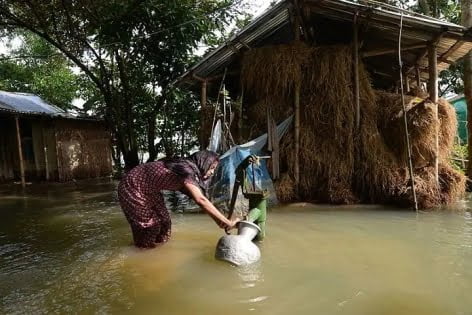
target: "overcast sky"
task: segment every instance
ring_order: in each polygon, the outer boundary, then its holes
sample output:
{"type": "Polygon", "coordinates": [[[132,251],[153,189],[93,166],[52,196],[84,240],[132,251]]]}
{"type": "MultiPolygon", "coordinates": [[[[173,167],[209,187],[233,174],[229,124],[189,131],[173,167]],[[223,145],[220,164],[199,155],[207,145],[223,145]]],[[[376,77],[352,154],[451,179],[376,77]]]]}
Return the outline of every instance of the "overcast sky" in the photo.
{"type": "Polygon", "coordinates": [[[258,15],[260,14],[267,9],[271,2],[271,0],[248,0],[248,4],[249,3],[251,7],[251,11],[253,11],[253,14],[258,15]]]}

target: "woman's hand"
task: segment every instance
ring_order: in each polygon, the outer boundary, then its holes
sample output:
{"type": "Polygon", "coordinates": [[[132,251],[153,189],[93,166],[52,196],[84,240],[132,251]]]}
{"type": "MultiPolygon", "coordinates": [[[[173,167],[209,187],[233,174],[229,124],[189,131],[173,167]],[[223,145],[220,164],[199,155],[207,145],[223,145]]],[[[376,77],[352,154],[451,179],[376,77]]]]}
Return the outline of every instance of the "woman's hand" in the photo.
{"type": "Polygon", "coordinates": [[[238,223],[242,220],[238,218],[237,218],[235,219],[234,219],[230,221],[230,225],[228,225],[225,227],[225,231],[228,235],[230,233],[228,232],[234,228],[236,228],[237,224],[238,223]]]}
{"type": "Polygon", "coordinates": [[[241,220],[240,218],[236,218],[232,220],[231,219],[231,224],[228,228],[228,230],[230,230],[234,228],[236,228],[237,222],[238,224],[241,220]]]}
{"type": "Polygon", "coordinates": [[[242,219],[237,218],[236,219],[224,221],[220,221],[220,219],[217,223],[219,227],[224,229],[227,231],[228,231],[236,227],[236,224],[242,219]]]}
{"type": "Polygon", "coordinates": [[[206,213],[210,215],[219,227],[228,231],[235,227],[236,223],[240,221],[240,219],[229,220],[203,195],[200,189],[196,186],[190,183],[184,183],[184,187],[190,194],[193,199],[206,213]]]}

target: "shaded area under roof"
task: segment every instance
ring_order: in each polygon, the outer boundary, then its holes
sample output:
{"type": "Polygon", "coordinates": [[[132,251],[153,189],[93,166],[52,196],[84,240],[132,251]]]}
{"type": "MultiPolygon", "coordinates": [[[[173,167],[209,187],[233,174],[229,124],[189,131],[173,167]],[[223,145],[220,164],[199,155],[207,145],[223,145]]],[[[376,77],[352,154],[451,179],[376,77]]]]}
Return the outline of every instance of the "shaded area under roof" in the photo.
{"type": "MultiPolygon", "coordinates": [[[[397,48],[400,19],[403,15],[402,47],[409,48],[401,53],[404,65],[411,73],[415,65],[419,65],[422,80],[428,79],[426,46],[434,42],[437,47],[439,71],[446,69],[472,49],[472,37],[465,27],[373,1],[321,0],[306,0],[301,2],[299,11],[305,24],[305,40],[310,37],[312,45],[349,44],[352,38],[352,28],[354,17],[357,13],[360,26],[361,51],[365,65],[375,77],[376,81],[384,81],[384,85],[392,84],[397,80],[398,74],[397,58],[395,54],[368,55],[374,51],[397,48]]],[[[179,86],[189,89],[197,89],[200,79],[211,79],[220,76],[226,67],[237,74],[240,59],[244,50],[275,44],[287,43],[293,40],[291,17],[292,12],[296,11],[291,1],[285,0],[275,5],[253,21],[224,44],[211,52],[179,78],[176,82],[179,86]]]]}

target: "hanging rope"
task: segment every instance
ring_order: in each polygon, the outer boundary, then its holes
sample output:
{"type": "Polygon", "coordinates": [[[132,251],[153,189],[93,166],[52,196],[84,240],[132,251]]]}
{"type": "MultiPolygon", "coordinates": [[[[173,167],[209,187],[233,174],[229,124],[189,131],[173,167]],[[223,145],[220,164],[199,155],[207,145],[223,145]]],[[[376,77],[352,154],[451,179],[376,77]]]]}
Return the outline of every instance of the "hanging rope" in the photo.
{"type": "Polygon", "coordinates": [[[219,100],[220,94],[223,88],[225,79],[227,72],[227,68],[225,67],[224,73],[222,77],[218,91],[217,100],[215,106],[214,114],[213,118],[212,127],[211,138],[213,135],[213,131],[215,127],[216,122],[216,118],[219,102],[219,100]]]}
{"type": "Polygon", "coordinates": [[[229,112],[227,113],[226,93],[225,84],[225,80],[227,73],[227,68],[225,68],[219,88],[213,116],[212,127],[210,138],[210,142],[214,137],[214,133],[217,121],[217,115],[219,107],[220,97],[221,93],[223,95],[223,99],[222,103],[223,107],[222,113],[223,111],[222,127],[223,131],[222,133],[223,137],[222,142],[222,146],[224,150],[228,149],[226,143],[229,143],[229,147],[234,146],[235,143],[230,130],[230,127],[232,119],[232,112],[231,103],[229,103],[229,112]],[[227,121],[227,115],[229,123],[227,121]]]}
{"type": "Polygon", "coordinates": [[[401,96],[403,111],[405,133],[407,148],[408,159],[409,167],[409,173],[410,177],[414,203],[414,207],[415,211],[418,211],[418,207],[416,195],[413,167],[411,149],[408,127],[407,114],[404,97],[403,82],[403,67],[401,55],[401,44],[403,21],[403,12],[401,15],[400,24],[398,46],[398,58],[399,64],[400,86],[401,96]]]}

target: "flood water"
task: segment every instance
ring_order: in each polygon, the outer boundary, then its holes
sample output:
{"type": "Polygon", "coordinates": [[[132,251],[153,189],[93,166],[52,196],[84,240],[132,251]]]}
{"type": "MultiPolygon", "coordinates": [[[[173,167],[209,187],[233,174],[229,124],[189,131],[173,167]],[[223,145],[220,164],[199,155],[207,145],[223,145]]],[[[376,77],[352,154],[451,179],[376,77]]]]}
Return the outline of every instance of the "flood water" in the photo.
{"type": "Polygon", "coordinates": [[[73,186],[51,186],[47,190],[29,187],[27,195],[18,192],[13,195],[5,188],[0,196],[0,314],[84,313],[185,314],[472,314],[472,202],[464,201],[448,209],[420,214],[377,206],[334,207],[330,206],[297,205],[272,209],[269,215],[267,238],[261,246],[262,262],[249,268],[237,268],[213,259],[215,245],[222,232],[207,216],[196,214],[173,214],[173,238],[168,244],[155,250],[139,251],[130,246],[132,235],[116,201],[113,182],[90,182],[73,186]]]}

